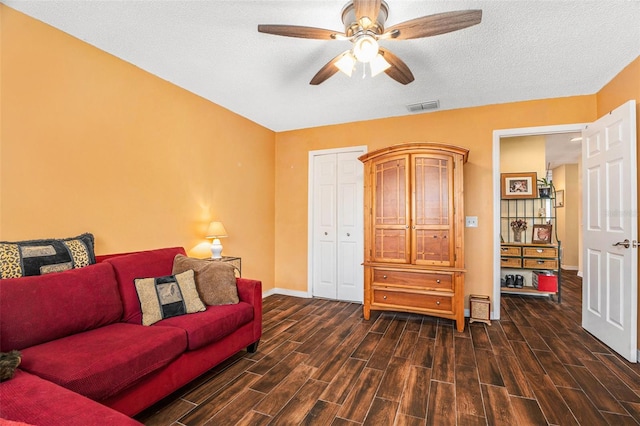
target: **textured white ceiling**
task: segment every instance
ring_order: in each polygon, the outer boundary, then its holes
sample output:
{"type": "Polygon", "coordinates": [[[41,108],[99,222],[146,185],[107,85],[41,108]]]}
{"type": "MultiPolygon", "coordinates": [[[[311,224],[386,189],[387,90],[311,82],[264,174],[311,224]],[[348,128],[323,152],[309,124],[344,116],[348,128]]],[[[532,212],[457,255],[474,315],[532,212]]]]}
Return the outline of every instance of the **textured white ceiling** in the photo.
{"type": "Polygon", "coordinates": [[[340,72],[319,86],[309,86],[309,81],[324,64],[351,45],[346,41],[325,41],[280,37],[257,32],[257,24],[290,24],[344,30],[340,19],[345,0],[310,1],[240,0],[194,1],[1,0],[7,5],[51,25],[160,77],[275,131],[279,131],[410,114],[405,105],[439,99],[441,110],[525,100],[595,93],[640,54],[640,1],[588,0],[557,1],[431,0],[427,1],[389,0],[388,26],[421,16],[453,10],[483,9],[483,23],[460,31],[423,39],[380,42],[408,64],[415,76],[415,81],[405,87],[384,75],[363,79],[359,71],[349,78],[340,72]]]}

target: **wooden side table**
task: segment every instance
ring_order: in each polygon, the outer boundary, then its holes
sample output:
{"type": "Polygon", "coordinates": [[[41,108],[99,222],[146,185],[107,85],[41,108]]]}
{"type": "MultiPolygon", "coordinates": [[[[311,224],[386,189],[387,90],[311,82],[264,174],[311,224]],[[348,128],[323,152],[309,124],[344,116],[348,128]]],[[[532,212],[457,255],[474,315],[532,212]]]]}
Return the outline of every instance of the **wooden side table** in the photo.
{"type": "Polygon", "coordinates": [[[235,268],[235,272],[237,277],[241,277],[241,257],[227,256],[223,256],[220,258],[215,259],[213,258],[208,258],[205,260],[221,262],[226,262],[231,263],[234,268],[235,268]]]}

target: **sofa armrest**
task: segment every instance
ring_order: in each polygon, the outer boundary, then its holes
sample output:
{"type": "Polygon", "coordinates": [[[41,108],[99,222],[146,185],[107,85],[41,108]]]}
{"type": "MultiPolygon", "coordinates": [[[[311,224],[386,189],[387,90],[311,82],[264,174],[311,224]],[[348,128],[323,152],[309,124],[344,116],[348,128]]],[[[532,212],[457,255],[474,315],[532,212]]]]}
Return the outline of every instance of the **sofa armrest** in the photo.
{"type": "Polygon", "coordinates": [[[254,312],[254,317],[253,321],[254,327],[254,338],[256,343],[260,339],[262,332],[262,285],[261,281],[244,278],[238,278],[236,279],[238,294],[240,301],[248,303],[253,306],[254,312]]]}

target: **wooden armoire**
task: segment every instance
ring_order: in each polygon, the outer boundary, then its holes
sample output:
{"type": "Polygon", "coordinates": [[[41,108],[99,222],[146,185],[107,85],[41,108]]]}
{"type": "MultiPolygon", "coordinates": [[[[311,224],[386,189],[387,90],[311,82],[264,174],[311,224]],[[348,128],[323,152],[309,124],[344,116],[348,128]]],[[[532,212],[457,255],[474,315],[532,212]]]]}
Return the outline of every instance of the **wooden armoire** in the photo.
{"type": "Polygon", "coordinates": [[[365,167],[364,216],[364,319],[370,319],[370,310],[400,311],[424,314],[456,320],[457,331],[464,331],[464,253],[463,164],[467,161],[468,149],[444,144],[416,142],[397,145],[373,151],[359,157],[365,167]]]}

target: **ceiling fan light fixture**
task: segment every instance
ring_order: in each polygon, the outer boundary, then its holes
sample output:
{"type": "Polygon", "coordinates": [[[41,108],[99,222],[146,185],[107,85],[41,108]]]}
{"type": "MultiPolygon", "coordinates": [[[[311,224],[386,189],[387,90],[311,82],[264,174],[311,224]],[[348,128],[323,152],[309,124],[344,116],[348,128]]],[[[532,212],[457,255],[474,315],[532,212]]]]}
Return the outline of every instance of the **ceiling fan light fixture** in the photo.
{"type": "Polygon", "coordinates": [[[339,60],[335,62],[335,66],[342,72],[348,76],[351,77],[356,61],[356,60],[350,52],[346,52],[339,60]]]}
{"type": "Polygon", "coordinates": [[[353,50],[353,54],[358,61],[365,63],[372,61],[378,54],[379,50],[379,46],[375,38],[369,34],[365,34],[357,37],[354,43],[353,50]]]}
{"type": "Polygon", "coordinates": [[[381,54],[377,54],[377,56],[369,63],[371,71],[371,76],[374,77],[390,68],[392,66],[387,61],[381,54]]]}

